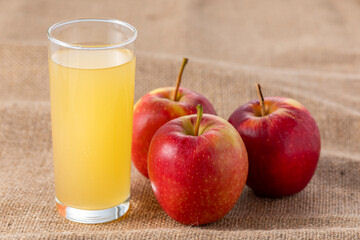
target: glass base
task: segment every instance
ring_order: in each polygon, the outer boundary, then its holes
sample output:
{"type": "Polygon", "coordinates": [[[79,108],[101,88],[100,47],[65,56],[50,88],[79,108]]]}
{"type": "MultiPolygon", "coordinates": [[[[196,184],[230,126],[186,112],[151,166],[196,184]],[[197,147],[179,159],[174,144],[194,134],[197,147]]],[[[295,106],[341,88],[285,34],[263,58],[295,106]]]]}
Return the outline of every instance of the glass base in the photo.
{"type": "Polygon", "coordinates": [[[129,199],[128,199],[119,205],[115,206],[111,208],[100,210],[88,210],[78,209],[66,206],[62,203],[56,198],[55,198],[58,211],[62,216],[71,221],[80,223],[93,224],[109,222],[118,219],[126,214],[129,209],[130,205],[129,199]]]}

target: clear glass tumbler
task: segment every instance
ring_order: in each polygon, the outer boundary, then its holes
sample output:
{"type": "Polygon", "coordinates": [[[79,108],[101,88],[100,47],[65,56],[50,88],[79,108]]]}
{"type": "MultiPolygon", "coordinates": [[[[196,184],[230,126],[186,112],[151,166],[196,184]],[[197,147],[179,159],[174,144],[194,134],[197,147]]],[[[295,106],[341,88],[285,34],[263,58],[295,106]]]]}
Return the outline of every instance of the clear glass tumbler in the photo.
{"type": "Polygon", "coordinates": [[[111,19],[80,19],[58,23],[50,27],[48,31],[49,47],[49,62],[53,153],[55,177],[56,204],[60,214],[72,221],[84,223],[99,223],[111,221],[117,219],[126,213],[129,207],[132,123],[135,75],[135,62],[134,43],[138,33],[135,28],[127,23],[111,19]]]}

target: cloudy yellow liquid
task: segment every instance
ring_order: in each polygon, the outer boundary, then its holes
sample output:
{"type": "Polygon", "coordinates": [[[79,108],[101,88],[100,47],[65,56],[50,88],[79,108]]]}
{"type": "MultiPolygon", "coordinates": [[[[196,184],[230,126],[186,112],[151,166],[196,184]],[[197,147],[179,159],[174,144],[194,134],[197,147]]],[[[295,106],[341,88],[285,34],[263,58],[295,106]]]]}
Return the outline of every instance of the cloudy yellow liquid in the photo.
{"type": "Polygon", "coordinates": [[[70,50],[62,50],[54,53],[49,59],[50,77],[52,129],[56,195],[57,199],[65,205],[76,208],[92,210],[109,208],[121,204],[130,197],[130,174],[133,101],[134,95],[135,59],[129,50],[106,50],[102,51],[70,50]]]}

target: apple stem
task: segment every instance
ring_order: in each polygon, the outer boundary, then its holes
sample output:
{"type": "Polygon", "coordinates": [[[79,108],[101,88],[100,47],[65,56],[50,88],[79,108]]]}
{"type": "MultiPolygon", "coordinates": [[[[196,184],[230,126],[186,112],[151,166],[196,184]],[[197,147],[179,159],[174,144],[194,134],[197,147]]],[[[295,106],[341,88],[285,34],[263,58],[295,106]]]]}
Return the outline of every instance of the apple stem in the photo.
{"type": "Polygon", "coordinates": [[[264,98],[262,92],[261,87],[259,83],[257,83],[256,82],[257,92],[259,98],[261,109],[261,115],[264,116],[265,116],[266,112],[264,102],[264,98]]]}
{"type": "Polygon", "coordinates": [[[198,104],[196,108],[197,108],[197,117],[195,126],[194,135],[197,136],[199,135],[199,131],[200,123],[202,118],[203,112],[203,108],[201,104],[198,104]]]}
{"type": "Polygon", "coordinates": [[[181,82],[183,72],[186,65],[188,61],[188,58],[183,58],[183,60],[180,71],[178,75],[177,82],[176,81],[176,86],[173,98],[174,101],[177,101],[178,99],[178,93],[181,82]]]}

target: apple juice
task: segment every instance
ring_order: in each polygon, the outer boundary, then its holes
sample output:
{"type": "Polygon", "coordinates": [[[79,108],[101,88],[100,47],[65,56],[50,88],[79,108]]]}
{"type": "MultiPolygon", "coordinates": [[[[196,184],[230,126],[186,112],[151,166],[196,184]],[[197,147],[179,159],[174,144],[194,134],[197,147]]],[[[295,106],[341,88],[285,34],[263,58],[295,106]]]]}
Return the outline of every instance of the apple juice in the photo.
{"type": "Polygon", "coordinates": [[[123,202],[130,196],[130,174],[132,125],[135,71],[135,56],[128,50],[105,50],[104,51],[73,50],[60,50],[49,56],[51,103],[52,130],[56,194],[57,199],[65,205],[80,209],[93,210],[110,208],[123,202]]]}

